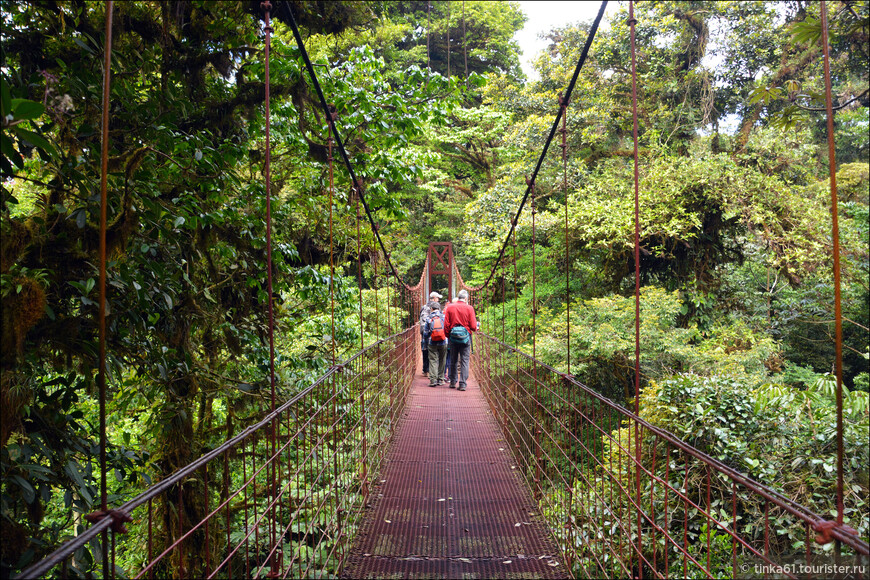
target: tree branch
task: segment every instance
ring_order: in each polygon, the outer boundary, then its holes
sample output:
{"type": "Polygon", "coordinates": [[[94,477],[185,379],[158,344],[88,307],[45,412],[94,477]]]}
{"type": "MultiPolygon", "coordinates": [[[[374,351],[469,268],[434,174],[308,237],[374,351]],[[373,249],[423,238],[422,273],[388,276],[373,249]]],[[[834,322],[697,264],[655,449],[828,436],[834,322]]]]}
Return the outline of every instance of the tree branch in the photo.
{"type": "MultiPolygon", "coordinates": [[[[841,110],[850,104],[866,95],[870,91],[870,87],[858,95],[843,104],[833,107],[833,111],[841,110]]],[[[793,103],[801,109],[808,111],[815,112],[824,112],[828,109],[821,107],[807,107],[800,104],[796,102],[793,103]]]]}

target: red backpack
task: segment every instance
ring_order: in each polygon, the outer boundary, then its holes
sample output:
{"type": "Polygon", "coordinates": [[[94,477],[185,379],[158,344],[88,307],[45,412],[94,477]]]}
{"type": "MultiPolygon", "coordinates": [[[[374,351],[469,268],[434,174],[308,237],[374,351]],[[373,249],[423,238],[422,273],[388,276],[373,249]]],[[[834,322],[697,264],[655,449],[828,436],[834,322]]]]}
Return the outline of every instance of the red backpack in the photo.
{"type": "Polygon", "coordinates": [[[430,319],[431,330],[430,341],[439,342],[446,340],[446,337],[443,320],[440,316],[433,314],[430,319]]]}

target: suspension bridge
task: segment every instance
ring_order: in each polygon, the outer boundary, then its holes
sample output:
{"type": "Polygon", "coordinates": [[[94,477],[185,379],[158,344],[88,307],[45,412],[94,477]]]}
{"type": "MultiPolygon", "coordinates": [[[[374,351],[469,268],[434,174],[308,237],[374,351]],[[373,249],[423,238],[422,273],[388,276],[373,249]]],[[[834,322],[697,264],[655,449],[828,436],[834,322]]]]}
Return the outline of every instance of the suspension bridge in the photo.
{"type": "MultiPolygon", "coordinates": [[[[419,283],[405,284],[383,243],[292,15],[287,15],[331,130],[329,169],[332,208],[333,147],[338,150],[356,192],[358,231],[368,219],[382,254],[372,265],[383,267],[379,320],[388,335],[341,359],[333,352],[332,367],[311,385],[288,400],[276,399],[272,306],[270,302],[271,410],[259,421],[123,505],[109,506],[105,489],[105,417],[102,424],[102,508],[86,517],[92,526],[18,577],[77,576],[88,545],[100,560],[103,577],[302,578],[388,578],[759,577],[766,574],[797,579],[793,535],[783,539],[782,529],[801,530],[799,562],[810,566],[823,553],[842,561],[867,563],[868,544],[843,522],[842,401],[838,401],[839,479],[836,516],[817,514],[641,418],[639,408],[639,305],[636,310],[635,409],[625,408],[537,359],[534,330],[536,317],[535,180],[555,134],[562,132],[562,159],[566,156],[565,120],[571,95],[602,16],[605,2],[594,22],[539,159],[492,270],[482,286],[468,287],[457,268],[449,241],[431,243],[419,283]],[[475,334],[468,392],[429,387],[422,374],[417,316],[437,276],[447,277],[448,299],[464,288],[484,315],[481,331],[475,334]],[[516,226],[525,207],[530,207],[532,243],[521,251],[532,257],[532,352],[519,348],[519,338],[507,336],[506,296],[518,279],[516,226]],[[118,569],[114,556],[121,550],[138,554],[138,569],[118,569]],[[748,522],[747,504],[762,504],[761,515],[748,522]],[[148,532],[132,538],[125,529],[132,521],[148,532]]],[[[100,295],[100,392],[105,401],[105,215],[103,211],[100,295]]],[[[103,142],[106,153],[112,2],[107,4],[103,142]]],[[[271,2],[264,2],[267,144],[269,139],[269,62],[271,2]]],[[[635,232],[636,299],[640,303],[638,228],[635,232]]],[[[271,261],[271,216],[267,197],[267,251],[271,261]]],[[[267,196],[271,195],[268,147],[264,171],[267,196]]],[[[634,6],[629,19],[634,74],[634,6]]],[[[635,111],[635,163],[637,158],[637,119],[635,111]]],[[[827,32],[821,41],[827,58],[827,32]]],[[[101,204],[107,204],[104,178],[101,204]]],[[[831,189],[836,219],[836,188],[831,189]]]]}

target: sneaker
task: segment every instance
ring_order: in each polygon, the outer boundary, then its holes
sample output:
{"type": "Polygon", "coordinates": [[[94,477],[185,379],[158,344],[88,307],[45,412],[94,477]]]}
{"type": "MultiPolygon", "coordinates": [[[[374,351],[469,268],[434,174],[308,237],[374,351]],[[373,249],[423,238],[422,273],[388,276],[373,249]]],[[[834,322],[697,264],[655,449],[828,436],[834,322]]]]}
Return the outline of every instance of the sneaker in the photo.
{"type": "Polygon", "coordinates": [[[461,383],[458,389],[460,391],[466,391],[466,385],[462,384],[461,383]]]}
{"type": "Polygon", "coordinates": [[[450,383],[449,386],[449,388],[454,389],[456,388],[456,384],[454,383],[450,383]]]}
{"type": "Polygon", "coordinates": [[[438,386],[439,383],[429,383],[428,387],[434,387],[438,386]]]}

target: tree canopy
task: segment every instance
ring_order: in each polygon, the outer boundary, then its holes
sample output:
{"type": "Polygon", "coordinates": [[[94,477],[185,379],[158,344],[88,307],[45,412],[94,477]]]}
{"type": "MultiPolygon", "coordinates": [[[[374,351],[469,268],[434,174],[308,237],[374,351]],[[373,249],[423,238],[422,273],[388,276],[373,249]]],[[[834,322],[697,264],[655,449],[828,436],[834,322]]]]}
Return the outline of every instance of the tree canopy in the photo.
{"type": "MultiPolygon", "coordinates": [[[[374,291],[386,276],[372,230],[363,227],[357,252],[357,195],[336,163],[334,207],[327,204],[329,126],[288,25],[292,11],[390,257],[408,283],[419,279],[429,241],[451,241],[464,277],[472,285],[488,277],[588,34],[590,23],[567,24],[548,33],[549,46],[534,61],[540,80],[528,81],[520,70],[516,35],[527,19],[516,2],[331,2],[298,0],[274,3],[271,76],[274,290],[266,293],[263,22],[259,2],[136,1],[114,3],[108,180],[109,455],[115,496],[128,496],[171,473],[263,415],[268,381],[267,304],[277,307],[279,396],[290,398],[329,367],[330,251],[336,263],[337,341],[344,356],[397,328],[379,319],[374,291]],[[335,222],[332,246],[327,225],[332,208],[335,222]],[[364,264],[359,288],[357,259],[364,264]]],[[[818,2],[690,2],[638,3],[641,243],[646,337],[642,368],[648,414],[671,426],[676,420],[654,408],[659,394],[693,390],[680,373],[693,372],[724,397],[752,388],[791,407],[833,369],[833,284],[818,2]]],[[[0,289],[3,293],[0,369],[3,571],[16,571],[55,548],[97,503],[97,476],[91,458],[95,444],[100,128],[105,2],[2,1],[2,156],[0,160],[0,289]]],[[[567,359],[565,313],[572,313],[572,372],[592,388],[620,400],[635,371],[627,361],[624,303],[633,290],[632,114],[627,14],[622,6],[600,29],[567,110],[567,172],[557,146],[546,159],[537,183],[539,351],[543,360],[562,370],[567,359]]],[[[846,386],[857,393],[868,391],[870,272],[868,264],[868,2],[829,2],[843,272],[846,386]]],[[[520,249],[518,279],[503,279],[505,305],[521,313],[504,332],[528,348],[532,305],[530,251],[520,249]]],[[[518,222],[519,249],[531,239],[528,211],[518,222]]],[[[857,494],[866,513],[867,481],[856,475],[857,494]]],[[[867,455],[856,458],[855,474],[866,473],[867,455]]],[[[867,515],[853,523],[867,537],[867,515]]],[[[853,422],[867,424],[866,408],[853,422]]]]}

